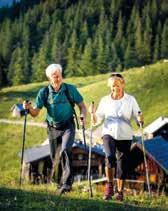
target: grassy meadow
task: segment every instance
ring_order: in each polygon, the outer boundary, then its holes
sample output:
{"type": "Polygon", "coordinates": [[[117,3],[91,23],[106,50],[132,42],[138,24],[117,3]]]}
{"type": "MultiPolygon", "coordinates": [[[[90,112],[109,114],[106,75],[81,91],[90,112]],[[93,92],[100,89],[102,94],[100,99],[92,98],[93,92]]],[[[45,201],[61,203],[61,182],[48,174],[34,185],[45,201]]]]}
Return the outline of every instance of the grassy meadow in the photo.
{"type": "MultiPolygon", "coordinates": [[[[47,185],[32,185],[24,183],[21,189],[19,186],[20,160],[18,155],[22,146],[22,138],[23,126],[21,125],[8,124],[0,123],[0,210],[31,210],[29,209],[38,210],[106,210],[168,210],[168,198],[164,195],[148,197],[146,194],[133,195],[127,195],[125,200],[122,204],[113,200],[109,202],[103,202],[101,193],[96,193],[94,186],[94,197],[90,200],[88,193],[83,191],[84,184],[75,184],[72,192],[60,197],[56,192],[56,188],[53,184],[47,185]]],[[[135,96],[145,116],[145,126],[147,125],[160,116],[168,116],[168,99],[167,95],[168,87],[168,63],[160,63],[162,62],[142,68],[136,68],[125,71],[123,75],[126,81],[126,92],[135,96]]],[[[34,101],[37,92],[42,86],[47,85],[47,81],[42,83],[30,84],[5,88],[0,90],[0,119],[21,120],[12,117],[10,110],[13,104],[21,102],[25,99],[29,99],[34,101]]],[[[109,89],[107,86],[107,79],[109,74],[100,75],[65,79],[65,82],[74,84],[77,86],[84,97],[87,106],[94,100],[96,105],[97,105],[101,97],[109,93],[109,89]]],[[[47,137],[46,129],[32,126],[27,126],[26,135],[26,148],[37,145],[43,142],[47,137]]],[[[39,122],[43,122],[44,120],[45,111],[42,110],[39,117],[35,119],[29,116],[27,121],[39,122]]],[[[87,120],[87,125],[89,128],[89,114],[87,120]]],[[[134,127],[135,131],[137,129],[135,125],[134,127]]]]}

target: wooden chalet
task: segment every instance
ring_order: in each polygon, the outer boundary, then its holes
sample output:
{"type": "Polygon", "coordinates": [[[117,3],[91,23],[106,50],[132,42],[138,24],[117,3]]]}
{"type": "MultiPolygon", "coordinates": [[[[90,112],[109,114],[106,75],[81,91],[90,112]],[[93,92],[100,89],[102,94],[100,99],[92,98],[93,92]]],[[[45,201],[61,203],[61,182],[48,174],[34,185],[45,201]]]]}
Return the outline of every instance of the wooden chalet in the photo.
{"type": "MultiPolygon", "coordinates": [[[[149,175],[150,185],[152,190],[159,190],[166,189],[167,191],[168,175],[168,141],[161,136],[157,136],[152,139],[146,140],[144,142],[145,152],[147,160],[147,164],[149,175]]],[[[144,183],[144,189],[146,189],[146,174],[145,169],[143,152],[142,143],[141,141],[136,142],[138,143],[133,144],[131,151],[130,160],[130,171],[129,178],[133,180],[143,181],[144,183]]]]}
{"type": "Polygon", "coordinates": [[[146,127],[144,129],[144,134],[146,139],[150,139],[156,136],[159,136],[160,135],[166,139],[168,139],[168,118],[163,116],[161,116],[158,118],[146,127]]]}
{"type": "MultiPolygon", "coordinates": [[[[27,179],[33,183],[37,183],[42,182],[47,183],[49,180],[49,178],[51,170],[51,166],[50,151],[49,147],[48,140],[46,142],[41,145],[36,147],[30,148],[25,150],[24,154],[23,173],[23,178],[27,179]]],[[[88,157],[88,152],[89,148],[87,144],[86,149],[85,148],[84,144],[80,141],[75,141],[72,148],[73,160],[73,164],[72,162],[74,178],[76,180],[80,180],[87,179],[88,157]]],[[[91,172],[92,178],[97,178],[102,177],[102,176],[104,172],[104,156],[105,156],[101,146],[97,145],[93,147],[92,146],[91,163],[91,172]]]]}
{"type": "MultiPolygon", "coordinates": [[[[146,127],[144,129],[144,134],[145,140],[144,142],[145,152],[147,160],[147,164],[149,173],[149,177],[151,190],[156,191],[163,191],[168,192],[168,118],[164,117],[160,117],[146,127]]],[[[129,160],[130,166],[128,178],[126,181],[126,188],[131,189],[135,189],[139,191],[147,190],[146,176],[143,151],[141,137],[134,137],[138,140],[132,144],[130,156],[129,160]]],[[[103,191],[105,182],[106,182],[106,178],[102,178],[94,181],[97,186],[97,190],[103,191]]]]}
{"type": "MultiPolygon", "coordinates": [[[[145,151],[147,158],[147,163],[149,172],[149,176],[151,187],[151,188],[155,189],[159,189],[157,190],[164,188],[167,192],[168,186],[167,188],[168,182],[168,118],[166,117],[161,116],[146,127],[144,129],[144,135],[145,139],[144,143],[145,151]]],[[[138,142],[137,142],[132,146],[131,155],[130,161],[132,165],[132,170],[134,169],[134,173],[132,172],[131,177],[135,177],[136,179],[141,180],[146,184],[145,171],[144,161],[142,147],[142,143],[140,139],[138,142]]]]}

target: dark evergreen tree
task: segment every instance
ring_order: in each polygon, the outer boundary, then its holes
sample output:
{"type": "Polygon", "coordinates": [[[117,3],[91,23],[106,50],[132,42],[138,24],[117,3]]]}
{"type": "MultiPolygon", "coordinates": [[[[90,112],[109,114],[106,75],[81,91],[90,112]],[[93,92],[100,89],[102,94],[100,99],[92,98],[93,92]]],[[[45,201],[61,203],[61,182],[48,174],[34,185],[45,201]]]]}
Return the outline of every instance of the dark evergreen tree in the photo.
{"type": "Polygon", "coordinates": [[[6,85],[7,85],[7,81],[5,71],[6,70],[5,67],[5,62],[1,54],[0,55],[0,87],[2,87],[6,85]]]}
{"type": "Polygon", "coordinates": [[[161,41],[162,39],[161,44],[161,58],[168,58],[168,19],[167,19],[164,25],[162,34],[162,38],[161,41]]]}
{"type": "Polygon", "coordinates": [[[105,54],[106,62],[105,60],[107,67],[107,73],[109,70],[110,72],[112,68],[111,65],[112,56],[113,56],[111,48],[112,39],[111,35],[111,31],[108,27],[107,30],[106,35],[105,39],[106,37],[105,42],[105,54]]]}
{"type": "Polygon", "coordinates": [[[121,43],[122,45],[123,35],[124,37],[123,28],[123,20],[121,12],[120,12],[117,24],[117,32],[114,40],[117,52],[118,55],[121,60],[123,60],[124,52],[124,48],[123,50],[121,43]]]}
{"type": "Polygon", "coordinates": [[[155,40],[154,49],[153,58],[153,62],[157,62],[160,57],[160,44],[159,35],[156,35],[155,40]]]}
{"type": "Polygon", "coordinates": [[[153,29],[154,29],[157,24],[159,10],[158,5],[158,1],[156,0],[151,0],[150,12],[149,16],[151,17],[153,29]]]}
{"type": "Polygon", "coordinates": [[[160,17],[162,22],[165,22],[167,20],[168,16],[168,1],[166,0],[161,0],[163,1],[158,1],[160,4],[159,11],[160,17]]]}
{"type": "Polygon", "coordinates": [[[3,22],[1,30],[1,50],[3,58],[5,61],[6,62],[9,64],[11,55],[11,51],[13,48],[12,49],[13,39],[13,34],[11,30],[12,26],[11,21],[8,19],[7,19],[3,22]]]}
{"type": "Polygon", "coordinates": [[[12,85],[16,85],[21,84],[24,82],[24,78],[23,67],[24,66],[23,61],[23,54],[22,50],[19,45],[18,43],[18,47],[13,51],[10,64],[9,66],[8,79],[9,83],[12,85]]]}
{"type": "Polygon", "coordinates": [[[108,24],[108,22],[107,17],[105,13],[104,6],[102,5],[100,9],[99,26],[98,24],[97,30],[98,34],[103,37],[105,36],[108,24]]]}
{"type": "Polygon", "coordinates": [[[50,19],[49,14],[48,14],[44,12],[42,13],[44,14],[42,14],[40,22],[38,22],[38,27],[37,25],[39,33],[43,34],[43,32],[44,34],[46,30],[48,30],[50,22],[50,19]]]}
{"type": "Polygon", "coordinates": [[[105,45],[103,39],[103,38],[100,34],[98,38],[97,54],[96,61],[95,60],[96,70],[100,73],[106,73],[107,71],[106,57],[105,50],[105,45]]]}
{"type": "Polygon", "coordinates": [[[55,23],[51,26],[51,37],[50,35],[51,39],[51,61],[54,63],[61,63],[62,59],[62,24],[60,21],[55,23]]]}
{"type": "Polygon", "coordinates": [[[154,45],[153,56],[153,62],[157,62],[161,57],[161,24],[159,20],[156,32],[154,45]]]}
{"type": "Polygon", "coordinates": [[[144,49],[143,42],[142,27],[141,20],[138,14],[136,21],[137,21],[137,24],[136,22],[137,26],[135,34],[135,46],[137,58],[137,62],[138,64],[142,64],[144,55],[144,51],[143,47],[144,49]]]}
{"type": "Polygon", "coordinates": [[[111,63],[110,61],[109,66],[112,72],[113,71],[117,71],[117,68],[121,66],[120,59],[118,57],[115,45],[113,42],[111,45],[111,63]]]}
{"type": "Polygon", "coordinates": [[[127,46],[125,53],[125,67],[128,68],[137,66],[137,59],[135,47],[131,41],[130,41],[127,46]]]}
{"type": "Polygon", "coordinates": [[[67,57],[67,67],[65,73],[68,76],[81,75],[78,72],[78,63],[80,59],[79,57],[79,53],[77,43],[77,38],[76,31],[74,30],[71,37],[70,42],[70,47],[68,48],[67,57]]]}
{"type": "Polygon", "coordinates": [[[88,29],[87,22],[85,21],[80,30],[79,37],[80,35],[79,39],[82,46],[82,47],[86,44],[88,36],[89,36],[88,33],[88,29]]]}
{"type": "Polygon", "coordinates": [[[49,36],[48,32],[47,32],[44,37],[43,42],[42,41],[41,46],[38,53],[34,55],[32,62],[32,67],[33,73],[32,78],[33,76],[33,81],[38,82],[40,82],[46,80],[45,70],[49,63],[49,36]]]}
{"type": "Polygon", "coordinates": [[[26,25],[23,26],[22,39],[22,44],[23,60],[23,70],[24,78],[23,82],[26,83],[32,82],[31,81],[31,73],[32,75],[31,71],[30,66],[31,68],[30,60],[29,45],[29,37],[30,39],[29,27],[26,25]]]}
{"type": "Polygon", "coordinates": [[[81,61],[79,67],[80,71],[80,75],[87,76],[85,75],[89,75],[96,74],[94,66],[94,62],[92,58],[92,40],[89,38],[87,41],[87,43],[85,47],[84,52],[81,58],[81,61]]]}
{"type": "Polygon", "coordinates": [[[122,4],[123,3],[122,0],[113,0],[112,2],[111,0],[110,10],[110,14],[113,18],[114,22],[116,22],[116,20],[120,11],[122,4]]]}
{"type": "Polygon", "coordinates": [[[97,1],[93,0],[87,1],[53,0],[47,1],[35,0],[22,1],[5,10],[0,9],[0,41],[1,45],[0,52],[0,57],[3,62],[0,65],[2,77],[1,76],[0,83],[5,85],[21,83],[27,83],[32,81],[41,81],[46,79],[44,71],[47,65],[52,62],[61,64],[65,70],[65,76],[73,76],[99,73],[103,73],[113,70],[118,71],[123,69],[125,64],[126,68],[148,64],[155,62],[161,58],[167,58],[168,50],[167,43],[168,2],[165,0],[141,0],[132,1],[117,0],[107,1],[101,0],[97,1]],[[13,78],[14,71],[19,72],[20,67],[16,68],[18,63],[21,65],[24,79],[13,78]],[[89,70],[85,71],[84,66],[88,66],[89,70]],[[92,61],[94,68],[92,73],[92,65],[90,61],[92,61]],[[16,58],[16,55],[22,59],[22,61],[16,58]],[[15,68],[11,67],[13,63],[15,68]]]}
{"type": "Polygon", "coordinates": [[[149,64],[151,61],[151,57],[152,57],[151,53],[151,49],[152,33],[152,28],[151,21],[149,15],[147,15],[145,23],[145,28],[143,36],[143,40],[144,52],[144,64],[149,64]]]}

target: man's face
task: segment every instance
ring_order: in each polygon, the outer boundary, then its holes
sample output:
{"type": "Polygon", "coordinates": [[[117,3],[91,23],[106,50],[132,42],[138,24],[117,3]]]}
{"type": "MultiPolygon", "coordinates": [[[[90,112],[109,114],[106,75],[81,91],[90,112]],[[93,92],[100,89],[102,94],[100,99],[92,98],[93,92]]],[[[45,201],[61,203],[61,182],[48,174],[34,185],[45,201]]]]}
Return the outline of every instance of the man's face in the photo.
{"type": "Polygon", "coordinates": [[[51,84],[58,87],[61,86],[62,82],[62,75],[59,70],[56,70],[50,77],[51,84]]]}

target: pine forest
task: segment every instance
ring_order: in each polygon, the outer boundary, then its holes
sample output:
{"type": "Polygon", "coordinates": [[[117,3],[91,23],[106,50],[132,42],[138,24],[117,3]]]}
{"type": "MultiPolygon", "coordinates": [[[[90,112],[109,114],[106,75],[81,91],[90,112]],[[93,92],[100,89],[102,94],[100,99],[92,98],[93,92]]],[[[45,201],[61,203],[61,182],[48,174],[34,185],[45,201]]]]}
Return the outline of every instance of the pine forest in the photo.
{"type": "Polygon", "coordinates": [[[168,0],[22,0],[19,2],[14,2],[11,7],[2,7],[0,10],[0,87],[36,82],[40,82],[46,80],[45,71],[44,71],[48,64],[53,63],[60,63],[63,67],[65,77],[94,75],[114,71],[123,71],[128,68],[142,66],[153,63],[159,60],[168,58],[168,0]]]}

